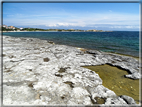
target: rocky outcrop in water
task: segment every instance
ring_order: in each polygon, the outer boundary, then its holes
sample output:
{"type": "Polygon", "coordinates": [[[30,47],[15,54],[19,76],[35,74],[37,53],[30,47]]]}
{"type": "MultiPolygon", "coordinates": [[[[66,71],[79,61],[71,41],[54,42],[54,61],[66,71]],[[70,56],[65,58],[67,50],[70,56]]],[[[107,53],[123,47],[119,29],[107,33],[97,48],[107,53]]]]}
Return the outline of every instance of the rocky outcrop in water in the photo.
{"type": "Polygon", "coordinates": [[[126,69],[131,70],[131,72],[136,72],[138,67],[138,62],[134,59],[130,59],[129,62],[136,61],[133,63],[126,63],[126,59],[124,58],[119,59],[120,56],[113,55],[109,54],[105,54],[101,52],[96,51],[94,56],[85,52],[81,51],[77,48],[63,45],[58,45],[52,44],[47,41],[34,38],[16,38],[7,36],[3,36],[3,104],[6,105],[51,105],[91,105],[95,104],[110,105],[118,105],[116,104],[126,105],[131,104],[125,100],[126,98],[119,97],[112,91],[102,85],[102,81],[98,74],[88,69],[81,67],[82,66],[95,65],[99,65],[103,64],[108,63],[119,66],[126,69]],[[120,59],[122,61],[116,61],[120,59]],[[122,60],[125,59],[125,61],[122,60]]]}

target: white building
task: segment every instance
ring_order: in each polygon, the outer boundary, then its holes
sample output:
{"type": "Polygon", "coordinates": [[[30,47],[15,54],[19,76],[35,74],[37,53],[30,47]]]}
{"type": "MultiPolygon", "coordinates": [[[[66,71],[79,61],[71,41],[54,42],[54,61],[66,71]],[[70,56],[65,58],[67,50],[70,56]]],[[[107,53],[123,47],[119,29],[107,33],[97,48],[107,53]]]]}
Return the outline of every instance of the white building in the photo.
{"type": "Polygon", "coordinates": [[[22,28],[21,26],[20,30],[24,29],[22,28]]]}
{"type": "Polygon", "coordinates": [[[8,25],[4,25],[2,26],[6,28],[7,26],[8,25]]]}

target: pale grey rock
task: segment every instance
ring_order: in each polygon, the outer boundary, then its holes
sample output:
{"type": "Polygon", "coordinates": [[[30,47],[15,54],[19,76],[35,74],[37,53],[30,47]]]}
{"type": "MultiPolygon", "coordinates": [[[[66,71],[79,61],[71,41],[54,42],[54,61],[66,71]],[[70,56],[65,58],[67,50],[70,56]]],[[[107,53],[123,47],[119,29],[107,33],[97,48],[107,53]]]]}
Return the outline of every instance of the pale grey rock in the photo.
{"type": "Polygon", "coordinates": [[[105,104],[102,104],[106,106],[107,105],[112,106],[116,105],[121,107],[128,106],[126,102],[124,101],[126,100],[124,100],[119,97],[114,97],[116,98],[107,98],[105,104]]]}
{"type": "Polygon", "coordinates": [[[36,98],[36,92],[30,88],[28,87],[24,84],[23,85],[17,86],[13,86],[3,85],[3,89],[4,89],[3,93],[4,105],[19,105],[23,104],[21,105],[28,104],[32,104],[32,102],[36,100],[35,96],[36,98]]]}
{"type": "Polygon", "coordinates": [[[108,98],[111,97],[112,98],[116,96],[116,94],[112,91],[107,88],[106,89],[103,85],[99,85],[96,87],[95,88],[92,92],[93,92],[92,95],[93,98],[91,99],[94,99],[96,97],[108,98]]]}
{"type": "MultiPolygon", "coordinates": [[[[128,57],[123,57],[111,54],[95,51],[91,52],[96,55],[94,56],[82,51],[74,47],[62,45],[57,45],[49,43],[45,40],[41,40],[36,38],[16,38],[7,36],[3,36],[3,55],[4,53],[3,60],[3,91],[4,95],[3,102],[4,105],[80,105],[93,105],[93,100],[95,103],[95,97],[105,98],[106,100],[104,105],[111,104],[111,102],[114,102],[114,105],[121,104],[125,104],[124,100],[120,98],[117,98],[116,94],[102,85],[102,81],[98,74],[88,69],[79,66],[97,65],[101,65],[106,63],[110,63],[114,66],[119,66],[123,68],[131,71],[131,73],[135,73],[138,69],[138,61],[128,57]],[[45,61],[45,58],[50,59],[45,61]]],[[[138,77],[135,74],[134,77],[138,77]]]]}
{"type": "Polygon", "coordinates": [[[133,79],[140,79],[141,77],[140,73],[136,72],[132,73],[134,74],[125,75],[125,77],[133,79]]]}
{"type": "Polygon", "coordinates": [[[133,98],[125,95],[121,95],[123,96],[121,96],[119,97],[123,99],[129,104],[136,104],[136,103],[133,98]]]}
{"type": "Polygon", "coordinates": [[[69,101],[69,105],[71,102],[75,102],[77,104],[90,105],[92,105],[89,95],[90,95],[87,91],[87,90],[80,87],[77,87],[73,88],[73,89],[71,93],[71,99],[69,101]]]}

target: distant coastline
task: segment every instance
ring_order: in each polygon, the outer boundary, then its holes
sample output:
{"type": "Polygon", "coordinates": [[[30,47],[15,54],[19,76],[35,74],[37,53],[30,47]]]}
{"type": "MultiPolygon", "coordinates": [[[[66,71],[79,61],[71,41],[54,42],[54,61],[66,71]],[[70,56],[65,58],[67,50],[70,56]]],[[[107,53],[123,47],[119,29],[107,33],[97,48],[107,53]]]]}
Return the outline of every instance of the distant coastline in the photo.
{"type": "Polygon", "coordinates": [[[73,29],[48,29],[34,28],[28,28],[30,27],[26,28],[21,28],[23,27],[20,28],[12,26],[3,25],[2,28],[2,32],[22,32],[20,31],[24,32],[22,31],[26,32],[29,31],[27,32],[32,31],[38,31],[51,32],[51,31],[54,32],[52,31],[57,32],[113,32],[111,31],[106,31],[93,29],[89,30],[73,29]]]}
{"type": "MultiPolygon", "coordinates": [[[[94,31],[1,31],[4,32],[96,32],[94,31]]],[[[96,31],[99,32],[114,32],[112,31],[96,31]]]]}

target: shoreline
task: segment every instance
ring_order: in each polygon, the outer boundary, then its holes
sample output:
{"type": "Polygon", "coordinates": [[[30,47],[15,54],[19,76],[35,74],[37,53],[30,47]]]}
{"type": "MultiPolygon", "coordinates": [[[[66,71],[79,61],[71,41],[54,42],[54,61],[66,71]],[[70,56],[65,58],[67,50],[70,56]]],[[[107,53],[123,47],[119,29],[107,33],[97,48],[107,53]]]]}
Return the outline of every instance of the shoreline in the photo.
{"type": "MultiPolygon", "coordinates": [[[[125,54],[113,52],[107,52],[99,50],[95,50],[97,51],[104,52],[110,54],[114,54],[118,55],[131,57],[136,59],[139,60],[140,60],[140,57],[138,56],[136,56],[125,54]]],[[[59,32],[57,31],[10,31],[13,32],[59,32]]],[[[70,45],[66,45],[67,46],[69,46],[79,48],[85,50],[94,50],[96,49],[91,49],[79,47],[74,46],[70,45]]],[[[56,43],[58,45],[64,45],[66,44],[60,44],[56,43]]],[[[45,40],[47,39],[43,39],[37,38],[41,40],[45,40]]],[[[29,38],[34,38],[32,37],[28,37],[29,38]]],[[[64,32],[68,32],[70,31],[66,31],[64,32]]],[[[23,38],[27,38],[27,37],[23,37],[23,38]]],[[[51,42],[54,42],[55,45],[55,42],[53,41],[51,42]]],[[[2,35],[5,36],[7,35],[2,35]]],[[[9,36],[12,37],[14,36],[9,36]]],[[[18,38],[18,37],[17,36],[17,38],[18,38]]],[[[19,38],[20,38],[20,37],[19,36],[19,38]]]]}
{"type": "MultiPolygon", "coordinates": [[[[138,60],[140,60],[140,57],[130,55],[124,54],[113,52],[106,52],[98,50],[93,49],[89,49],[85,48],[75,47],[83,51],[86,50],[84,51],[91,50],[98,51],[110,54],[120,55],[121,56],[125,56],[137,59],[138,60]]],[[[67,44],[67,46],[68,46],[68,45],[67,44]]]]}
{"type": "Polygon", "coordinates": [[[115,32],[113,31],[1,31],[2,33],[5,32],[115,32]]]}
{"type": "Polygon", "coordinates": [[[60,104],[65,104],[70,105],[72,104],[77,105],[81,104],[86,105],[100,104],[94,99],[99,98],[97,97],[106,99],[102,105],[117,105],[119,104],[124,105],[128,105],[127,100],[129,103],[128,99],[132,99],[130,103],[133,105],[136,105],[135,101],[131,97],[127,96],[118,96],[112,91],[103,86],[101,78],[94,72],[88,69],[81,67],[82,66],[102,65],[108,63],[114,66],[118,66],[124,69],[129,70],[130,74],[126,75],[127,78],[139,79],[140,77],[137,71],[139,65],[137,60],[133,58],[129,57],[111,54],[106,53],[95,50],[88,50],[83,52],[81,48],[63,45],[53,44],[48,41],[35,38],[15,37],[7,36],[3,36],[3,61],[4,65],[3,74],[3,79],[4,99],[3,101],[5,105],[10,104],[15,104],[19,105],[24,104],[35,104],[46,105],[51,104],[55,105],[60,104]],[[14,94],[15,90],[19,92],[14,94]],[[114,102],[114,104],[111,103],[114,102]]]}
{"type": "MultiPolygon", "coordinates": [[[[7,36],[13,38],[18,38],[29,39],[33,39],[37,40],[35,39],[42,41],[47,41],[49,43],[54,45],[65,46],[78,49],[79,50],[84,52],[85,53],[94,55],[95,54],[102,53],[100,54],[110,55],[114,55],[120,57],[133,58],[139,61],[140,59],[140,57],[138,57],[130,55],[117,53],[110,52],[106,52],[98,50],[89,49],[85,48],[77,47],[69,45],[59,44],[54,43],[54,41],[51,41],[38,38],[26,37],[17,37],[7,36]]],[[[111,64],[111,65],[115,66],[112,64],[111,64]]],[[[7,35],[2,35],[5,36],[7,35]]]]}
{"type": "Polygon", "coordinates": [[[107,53],[116,54],[117,55],[126,56],[134,58],[138,60],[140,60],[140,57],[130,55],[118,53],[114,52],[116,53],[110,52],[105,52],[107,53]]]}

